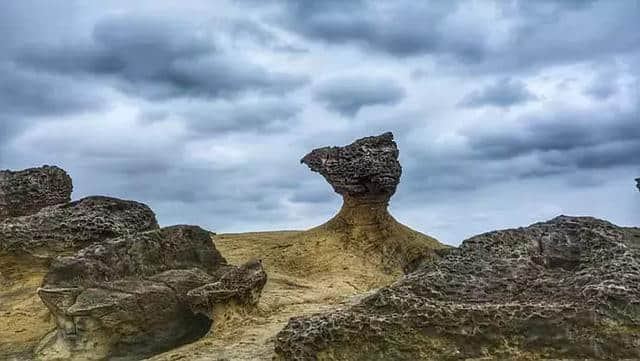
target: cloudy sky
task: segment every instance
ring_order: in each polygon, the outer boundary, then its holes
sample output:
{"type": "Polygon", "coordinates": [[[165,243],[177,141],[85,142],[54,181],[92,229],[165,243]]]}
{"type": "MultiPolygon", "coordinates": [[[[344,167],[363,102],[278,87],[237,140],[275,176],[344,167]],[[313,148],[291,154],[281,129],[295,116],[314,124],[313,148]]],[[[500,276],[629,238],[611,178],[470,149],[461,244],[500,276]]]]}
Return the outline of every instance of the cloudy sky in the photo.
{"type": "Polygon", "coordinates": [[[338,210],[341,200],[323,179],[298,162],[313,147],[347,144],[360,137],[393,131],[400,150],[403,175],[390,210],[402,222],[453,245],[474,234],[498,228],[521,226],[562,214],[598,216],[622,225],[640,225],[640,197],[632,179],[640,175],[640,0],[440,1],[275,1],[253,0],[219,1],[137,1],[25,0],[0,2],[0,168],[18,169],[52,163],[67,168],[75,182],[74,199],[98,193],[149,203],[162,224],[191,223],[219,232],[306,228],[322,223],[338,210]]]}

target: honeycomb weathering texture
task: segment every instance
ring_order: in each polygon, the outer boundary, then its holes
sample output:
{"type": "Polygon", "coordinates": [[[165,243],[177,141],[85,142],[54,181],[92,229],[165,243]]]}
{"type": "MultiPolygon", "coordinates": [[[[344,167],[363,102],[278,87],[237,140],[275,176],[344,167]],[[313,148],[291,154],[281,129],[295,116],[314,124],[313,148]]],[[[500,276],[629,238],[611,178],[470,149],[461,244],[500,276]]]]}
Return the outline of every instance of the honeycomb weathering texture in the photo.
{"type": "Polygon", "coordinates": [[[380,195],[388,197],[393,195],[399,182],[402,171],[398,158],[399,152],[391,131],[381,135],[362,138],[345,147],[326,147],[315,149],[302,158],[301,162],[307,165],[312,171],[320,173],[329,182],[336,192],[344,196],[358,197],[371,195],[376,196],[380,195]]]}
{"type": "Polygon", "coordinates": [[[21,171],[14,171],[6,170],[0,171],[0,221],[6,218],[23,216],[33,214],[45,207],[68,202],[70,201],[73,187],[71,178],[63,169],[53,166],[42,166],[44,167],[26,169],[21,171]]]}
{"type": "Polygon", "coordinates": [[[550,221],[522,228],[491,232],[467,239],[459,248],[443,251],[442,260],[427,264],[389,287],[381,289],[355,306],[330,313],[292,318],[276,338],[276,352],[282,360],[373,360],[457,359],[491,357],[491,359],[550,358],[637,359],[640,354],[640,229],[619,227],[605,221],[587,217],[560,216],[550,221]]]}
{"type": "Polygon", "coordinates": [[[208,232],[196,226],[173,226],[152,231],[130,235],[97,243],[81,250],[75,256],[58,258],[52,265],[38,294],[54,316],[57,328],[38,348],[36,355],[40,360],[56,360],[117,359],[136,360],[195,340],[209,331],[214,313],[207,308],[230,305],[255,305],[267,280],[261,262],[252,262],[240,267],[229,265],[215,247],[208,232]]]}
{"type": "Polygon", "coordinates": [[[20,217],[8,218],[0,222],[0,251],[36,253],[40,256],[52,257],[60,253],[78,250],[92,243],[111,238],[143,231],[157,229],[158,225],[153,211],[147,206],[141,203],[102,196],[92,196],[73,202],[46,207],[32,215],[20,217]]]}

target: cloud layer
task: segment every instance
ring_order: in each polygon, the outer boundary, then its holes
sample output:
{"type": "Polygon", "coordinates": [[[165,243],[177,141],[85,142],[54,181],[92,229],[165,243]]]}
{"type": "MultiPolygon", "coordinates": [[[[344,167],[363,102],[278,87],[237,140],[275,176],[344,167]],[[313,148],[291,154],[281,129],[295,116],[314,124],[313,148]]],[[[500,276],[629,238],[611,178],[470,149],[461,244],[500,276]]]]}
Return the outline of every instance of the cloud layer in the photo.
{"type": "Polygon", "coordinates": [[[299,158],[315,147],[346,144],[360,137],[393,130],[400,148],[403,176],[390,208],[399,220],[454,245],[474,233],[535,222],[561,213],[595,215],[622,224],[639,224],[640,202],[632,180],[640,175],[640,6],[637,1],[474,1],[423,3],[412,1],[220,1],[213,8],[208,1],[192,1],[187,5],[161,1],[113,2],[103,5],[28,0],[0,4],[0,168],[24,168],[41,164],[58,164],[70,170],[75,182],[75,195],[104,194],[144,201],[157,211],[161,224],[196,223],[219,232],[311,227],[331,217],[341,203],[325,181],[298,164],[299,158]]]}

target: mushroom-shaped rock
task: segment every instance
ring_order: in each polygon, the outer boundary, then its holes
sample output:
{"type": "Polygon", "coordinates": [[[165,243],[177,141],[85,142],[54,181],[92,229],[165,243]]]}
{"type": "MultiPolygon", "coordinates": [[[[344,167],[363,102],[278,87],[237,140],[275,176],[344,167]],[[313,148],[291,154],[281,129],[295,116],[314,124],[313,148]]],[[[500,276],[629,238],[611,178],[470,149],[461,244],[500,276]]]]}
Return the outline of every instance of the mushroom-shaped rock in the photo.
{"type": "Polygon", "coordinates": [[[395,192],[400,180],[402,169],[398,160],[399,152],[391,131],[377,136],[365,137],[343,147],[326,147],[315,149],[301,159],[301,163],[306,164],[312,171],[320,173],[343,199],[343,204],[339,213],[325,224],[310,230],[310,232],[341,234],[345,245],[365,250],[372,261],[379,263],[389,272],[401,269],[408,272],[414,269],[423,261],[433,257],[433,250],[445,247],[435,239],[410,229],[396,221],[389,213],[387,208],[391,197],[395,192]]]}
{"type": "Polygon", "coordinates": [[[267,278],[261,264],[238,267],[229,264],[216,249],[208,232],[196,226],[174,226],[117,238],[83,248],[75,256],[58,258],[52,265],[38,294],[54,316],[57,329],[42,341],[36,352],[36,357],[41,360],[66,360],[109,359],[136,360],[194,340],[206,334],[214,321],[200,309],[192,309],[192,291],[222,283],[228,286],[226,296],[208,300],[206,294],[201,295],[200,302],[213,306],[246,299],[246,292],[254,293],[257,300],[267,278]],[[242,273],[242,269],[251,269],[251,275],[242,273]],[[242,287],[244,280],[252,287],[242,287]],[[250,282],[261,277],[261,282],[250,282]],[[238,293],[233,295],[233,284],[238,293]],[[225,282],[232,278],[234,283],[225,282]]]}
{"type": "Polygon", "coordinates": [[[639,359],[638,338],[640,334],[640,229],[618,227],[608,222],[592,218],[560,216],[550,221],[521,228],[487,233],[465,240],[458,249],[450,249],[436,262],[426,264],[420,269],[388,287],[381,289],[354,306],[329,313],[293,318],[277,336],[275,350],[281,360],[382,360],[481,359],[485,360],[596,359],[639,359]]]}
{"type": "Polygon", "coordinates": [[[7,218],[22,216],[33,214],[45,207],[68,202],[70,201],[73,187],[71,178],[63,169],[53,166],[42,166],[44,167],[26,169],[21,171],[12,171],[6,170],[0,171],[0,221],[7,218]]]}
{"type": "Polygon", "coordinates": [[[49,258],[58,255],[76,251],[92,243],[111,238],[143,231],[157,229],[158,225],[153,211],[147,206],[141,203],[100,196],[92,196],[74,202],[46,207],[32,215],[20,217],[8,218],[0,222],[0,252],[6,252],[16,254],[24,253],[36,256],[49,258]]]}

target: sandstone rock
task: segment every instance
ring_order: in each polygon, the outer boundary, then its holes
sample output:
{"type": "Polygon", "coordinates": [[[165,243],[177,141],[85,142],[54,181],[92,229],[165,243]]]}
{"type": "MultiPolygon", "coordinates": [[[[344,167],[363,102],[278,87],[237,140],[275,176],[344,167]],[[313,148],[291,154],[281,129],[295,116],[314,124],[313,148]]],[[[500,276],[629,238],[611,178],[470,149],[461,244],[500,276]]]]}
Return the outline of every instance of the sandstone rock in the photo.
{"type": "Polygon", "coordinates": [[[35,356],[42,360],[100,360],[105,359],[136,360],[197,339],[208,332],[213,322],[203,310],[203,304],[211,307],[249,300],[255,304],[266,281],[266,275],[260,263],[253,263],[240,267],[229,265],[212,243],[209,232],[195,226],[173,226],[143,233],[125,236],[94,244],[79,251],[75,256],[58,258],[52,265],[38,293],[55,318],[57,330],[42,342],[35,356]],[[198,299],[198,309],[192,309],[194,297],[198,299]],[[247,294],[256,295],[251,300],[247,294]]]}
{"type": "Polygon", "coordinates": [[[41,257],[52,257],[57,255],[76,251],[92,243],[115,237],[159,228],[154,214],[150,208],[144,204],[107,197],[94,196],[72,202],[43,208],[35,214],[21,217],[8,218],[0,222],[0,252],[19,253],[25,253],[41,257]]]}
{"type": "Polygon", "coordinates": [[[389,287],[381,289],[355,306],[329,313],[292,318],[276,339],[275,351],[282,360],[453,360],[476,359],[488,360],[591,359],[639,359],[640,353],[640,229],[618,227],[608,222],[592,218],[560,216],[550,221],[521,228],[487,233],[465,240],[459,249],[444,251],[441,260],[423,265],[421,269],[403,278],[389,287]]]}
{"type": "Polygon", "coordinates": [[[400,180],[402,169],[398,160],[399,152],[391,131],[381,135],[363,138],[343,147],[326,147],[313,150],[301,159],[301,163],[308,165],[311,170],[320,173],[331,185],[335,191],[343,196],[343,204],[339,213],[326,223],[309,231],[316,234],[321,239],[328,234],[341,236],[346,247],[364,250],[366,258],[380,265],[387,272],[392,273],[399,269],[409,272],[421,263],[434,257],[434,249],[445,248],[437,240],[408,228],[395,220],[388,211],[389,200],[395,192],[400,180]]]}
{"type": "Polygon", "coordinates": [[[44,166],[37,168],[32,168],[20,171],[10,171],[8,170],[0,171],[0,221],[7,218],[22,216],[33,214],[45,207],[63,203],[69,202],[71,198],[72,188],[72,181],[68,174],[63,170],[54,166],[44,166]]]}

